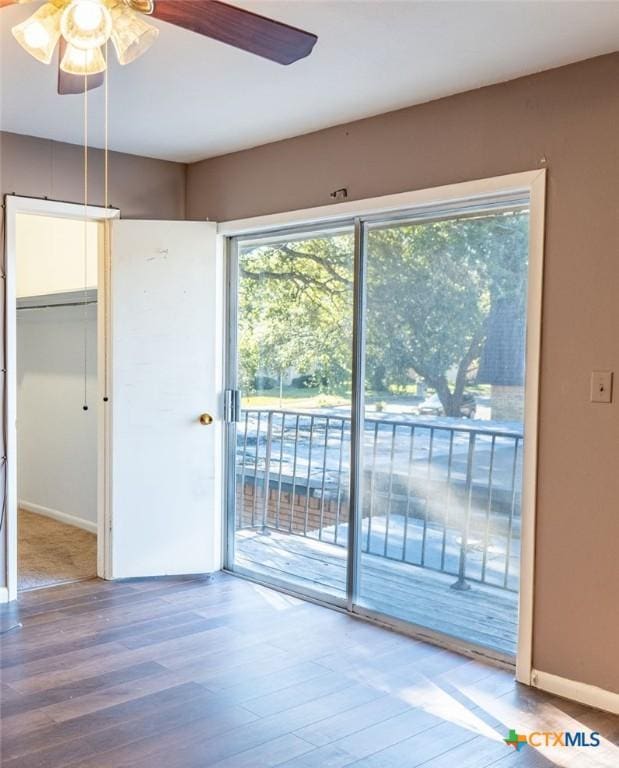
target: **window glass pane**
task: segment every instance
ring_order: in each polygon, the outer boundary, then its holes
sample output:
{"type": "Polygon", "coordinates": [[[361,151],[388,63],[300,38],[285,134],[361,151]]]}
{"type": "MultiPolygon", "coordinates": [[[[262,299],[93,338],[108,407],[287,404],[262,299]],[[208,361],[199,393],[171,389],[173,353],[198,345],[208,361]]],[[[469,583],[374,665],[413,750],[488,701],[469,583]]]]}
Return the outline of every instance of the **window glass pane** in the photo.
{"type": "Polygon", "coordinates": [[[359,602],[370,609],[510,654],[516,651],[524,401],[524,379],[528,252],[528,211],[518,208],[436,221],[374,225],[367,229],[367,280],[365,414],[359,602]]]}
{"type": "Polygon", "coordinates": [[[242,416],[237,430],[236,473],[235,567],[248,570],[264,578],[344,598],[346,592],[351,390],[353,231],[349,228],[242,242],[239,246],[238,341],[238,375],[242,398],[242,416]]]}

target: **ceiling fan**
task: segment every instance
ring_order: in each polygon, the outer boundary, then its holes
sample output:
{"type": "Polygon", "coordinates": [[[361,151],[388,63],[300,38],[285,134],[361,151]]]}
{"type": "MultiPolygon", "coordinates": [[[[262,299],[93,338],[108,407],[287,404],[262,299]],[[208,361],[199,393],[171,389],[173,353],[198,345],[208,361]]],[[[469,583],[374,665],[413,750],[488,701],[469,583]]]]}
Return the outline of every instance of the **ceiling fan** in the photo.
{"type": "MultiPolygon", "coordinates": [[[[103,81],[106,63],[101,49],[110,39],[121,64],[128,64],[136,59],[149,48],[159,35],[159,29],[146,21],[149,16],[215,39],[280,64],[290,64],[310,54],[317,40],[316,35],[218,0],[48,0],[25,21],[12,29],[13,35],[26,51],[43,63],[49,64],[57,44],[59,48],[58,69],[58,94],[83,93],[86,73],[88,90],[99,87],[103,81]]],[[[0,0],[0,8],[14,4],[33,2],[33,0],[0,0]]]]}

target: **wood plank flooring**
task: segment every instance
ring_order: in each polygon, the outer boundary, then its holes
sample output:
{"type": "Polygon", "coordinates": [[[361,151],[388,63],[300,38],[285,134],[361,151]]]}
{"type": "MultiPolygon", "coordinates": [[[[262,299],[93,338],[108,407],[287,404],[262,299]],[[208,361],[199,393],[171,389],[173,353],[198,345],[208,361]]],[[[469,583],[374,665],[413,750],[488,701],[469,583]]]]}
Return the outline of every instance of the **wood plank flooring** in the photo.
{"type": "Polygon", "coordinates": [[[616,767],[619,763],[619,718],[516,685],[512,674],[226,574],[207,578],[171,578],[110,583],[95,580],[24,593],[17,608],[2,608],[3,626],[19,618],[24,626],[3,636],[0,654],[1,752],[3,768],[262,768],[334,768],[350,766],[357,768],[459,768],[563,766],[578,768],[616,767]],[[502,741],[510,730],[599,730],[604,738],[599,748],[536,750],[526,745],[518,754],[502,741]]]}

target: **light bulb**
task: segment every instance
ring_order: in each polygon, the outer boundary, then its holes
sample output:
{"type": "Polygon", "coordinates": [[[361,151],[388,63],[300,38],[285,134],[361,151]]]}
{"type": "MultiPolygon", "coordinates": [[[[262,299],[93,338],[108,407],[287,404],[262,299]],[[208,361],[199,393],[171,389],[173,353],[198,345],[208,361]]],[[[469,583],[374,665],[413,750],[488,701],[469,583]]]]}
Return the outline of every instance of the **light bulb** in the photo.
{"type": "Polygon", "coordinates": [[[43,5],[27,20],[12,28],[12,33],[21,46],[32,56],[43,63],[49,64],[51,60],[55,46],[60,36],[60,21],[65,5],[64,0],[52,0],[43,5]]]}
{"type": "Polygon", "coordinates": [[[79,29],[88,32],[92,32],[101,24],[103,15],[101,8],[98,2],[93,2],[93,0],[83,0],[76,4],[74,15],[75,26],[79,29]]]}
{"type": "Polygon", "coordinates": [[[34,21],[24,29],[24,40],[27,46],[36,49],[43,49],[48,44],[50,37],[44,27],[38,21],[34,21]]]}
{"type": "Polygon", "coordinates": [[[98,48],[106,42],[111,34],[113,25],[110,13],[106,6],[97,0],[75,0],[66,7],[62,14],[60,25],[63,36],[68,43],[78,49],[85,50],[98,48]]]}

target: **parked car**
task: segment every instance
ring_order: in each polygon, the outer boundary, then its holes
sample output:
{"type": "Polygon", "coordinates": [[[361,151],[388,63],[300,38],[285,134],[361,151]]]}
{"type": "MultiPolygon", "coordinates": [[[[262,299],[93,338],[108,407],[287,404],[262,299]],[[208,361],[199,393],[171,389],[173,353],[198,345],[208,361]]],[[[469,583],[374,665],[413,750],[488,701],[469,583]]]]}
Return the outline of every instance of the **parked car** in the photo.
{"type": "MultiPolygon", "coordinates": [[[[420,415],[429,415],[440,416],[444,414],[443,406],[437,394],[434,394],[421,403],[418,409],[420,415]]],[[[460,412],[463,417],[470,418],[474,418],[476,411],[476,401],[474,396],[469,393],[464,393],[460,408],[460,412]]]]}

